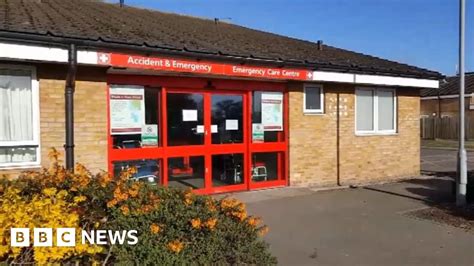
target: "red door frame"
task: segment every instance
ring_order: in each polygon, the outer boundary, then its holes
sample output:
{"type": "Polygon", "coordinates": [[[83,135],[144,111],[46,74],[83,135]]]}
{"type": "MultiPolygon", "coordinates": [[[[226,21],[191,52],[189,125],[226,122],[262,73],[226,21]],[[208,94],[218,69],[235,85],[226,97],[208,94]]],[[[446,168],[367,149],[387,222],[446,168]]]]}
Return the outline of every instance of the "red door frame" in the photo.
{"type": "Polygon", "coordinates": [[[113,161],[120,161],[146,159],[154,159],[161,160],[161,175],[162,184],[166,186],[168,179],[168,158],[197,155],[205,157],[205,166],[207,168],[205,188],[193,190],[200,194],[223,193],[227,192],[267,188],[288,185],[288,128],[288,92],[286,88],[286,83],[239,80],[226,80],[201,78],[158,76],[116,75],[108,75],[107,82],[107,103],[108,155],[109,171],[113,172],[113,161]],[[204,93],[204,117],[205,129],[210,131],[211,115],[211,94],[238,94],[243,96],[243,114],[244,142],[240,144],[211,144],[211,133],[205,136],[205,145],[187,146],[178,146],[168,147],[167,142],[167,91],[173,92],[204,93]],[[161,147],[152,148],[114,149],[112,137],[110,133],[110,113],[109,102],[110,85],[139,85],[147,87],[161,88],[161,102],[159,106],[161,115],[159,120],[161,123],[159,127],[160,141],[161,147]],[[252,143],[252,134],[251,130],[252,118],[252,91],[278,91],[284,93],[284,126],[283,137],[279,137],[279,142],[261,143],[252,143]],[[244,184],[216,187],[212,187],[212,154],[228,154],[231,153],[244,153],[244,184]],[[278,152],[278,180],[253,182],[251,178],[251,155],[257,152],[278,152]]]}
{"type": "MultiPolygon", "coordinates": [[[[205,160],[205,187],[202,189],[196,189],[196,193],[203,193],[207,194],[243,190],[247,189],[246,176],[243,184],[231,185],[220,187],[212,187],[212,156],[215,155],[237,153],[242,153],[246,157],[247,136],[245,127],[244,130],[244,138],[242,143],[234,144],[212,144],[211,121],[211,104],[212,96],[217,94],[236,95],[242,96],[243,101],[242,105],[243,121],[243,125],[247,125],[247,115],[245,111],[246,101],[246,95],[243,91],[239,91],[198,89],[187,89],[169,88],[163,87],[163,90],[167,93],[187,93],[202,94],[204,99],[204,122],[205,132],[203,145],[173,146],[167,146],[165,156],[163,167],[164,169],[168,169],[167,162],[167,158],[193,156],[204,156],[205,160]]],[[[167,123],[162,125],[163,131],[163,136],[167,136],[167,123]]],[[[167,174],[162,180],[168,181],[167,174]]],[[[167,112],[166,107],[161,110],[167,112]]],[[[244,165],[248,165],[247,164],[244,159],[244,165]]]]}

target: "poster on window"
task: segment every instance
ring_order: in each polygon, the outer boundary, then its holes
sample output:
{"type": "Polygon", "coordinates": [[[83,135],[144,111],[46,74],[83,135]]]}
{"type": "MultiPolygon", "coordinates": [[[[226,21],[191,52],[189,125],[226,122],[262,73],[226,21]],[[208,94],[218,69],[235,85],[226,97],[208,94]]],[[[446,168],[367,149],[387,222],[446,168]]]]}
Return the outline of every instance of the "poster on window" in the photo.
{"type": "Polygon", "coordinates": [[[225,122],[225,130],[231,131],[234,130],[239,130],[238,124],[239,120],[235,119],[226,119],[225,122]]]}
{"type": "Polygon", "coordinates": [[[147,124],[143,126],[142,127],[142,132],[141,136],[142,146],[157,146],[158,144],[158,125],[156,124],[147,124]]]}
{"type": "Polygon", "coordinates": [[[145,112],[144,99],[144,88],[140,86],[114,86],[110,88],[110,122],[111,134],[117,135],[120,134],[141,134],[144,123],[145,112]]]}
{"type": "Polygon", "coordinates": [[[198,121],[198,114],[197,110],[193,110],[183,109],[182,111],[182,115],[183,119],[182,120],[186,122],[187,121],[198,121]]]}
{"type": "Polygon", "coordinates": [[[252,126],[252,142],[255,143],[263,143],[264,141],[264,132],[262,124],[257,123],[253,123],[252,126]]]}
{"type": "Polygon", "coordinates": [[[262,116],[261,118],[264,131],[283,131],[283,93],[277,92],[266,92],[262,93],[261,100],[261,110],[262,116]]]}

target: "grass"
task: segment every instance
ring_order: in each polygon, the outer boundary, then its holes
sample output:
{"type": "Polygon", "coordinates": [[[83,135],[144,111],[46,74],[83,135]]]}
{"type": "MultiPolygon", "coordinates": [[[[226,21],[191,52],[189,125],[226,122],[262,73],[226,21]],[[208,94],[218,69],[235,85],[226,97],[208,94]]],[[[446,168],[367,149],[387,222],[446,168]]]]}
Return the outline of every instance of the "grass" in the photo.
{"type": "MultiPolygon", "coordinates": [[[[421,140],[421,146],[425,148],[429,148],[448,149],[457,149],[458,147],[458,141],[456,140],[447,140],[437,139],[435,140],[421,140]]],[[[466,141],[465,144],[466,149],[470,151],[474,151],[474,141],[466,141]]]]}

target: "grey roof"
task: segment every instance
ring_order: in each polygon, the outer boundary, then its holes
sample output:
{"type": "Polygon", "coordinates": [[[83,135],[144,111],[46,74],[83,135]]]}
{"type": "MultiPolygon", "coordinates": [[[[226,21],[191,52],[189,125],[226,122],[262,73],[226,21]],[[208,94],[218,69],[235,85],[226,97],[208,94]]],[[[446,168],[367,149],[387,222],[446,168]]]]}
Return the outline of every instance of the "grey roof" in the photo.
{"type": "MultiPolygon", "coordinates": [[[[422,97],[436,96],[451,95],[458,95],[460,86],[459,83],[459,75],[453,76],[448,77],[444,80],[440,81],[439,89],[422,89],[420,93],[422,97]]],[[[465,93],[468,94],[474,93],[474,72],[469,72],[465,74],[465,93]]]]}
{"type": "Polygon", "coordinates": [[[210,56],[222,58],[239,58],[243,60],[264,59],[285,65],[298,64],[307,68],[323,70],[334,69],[357,73],[369,73],[437,79],[441,77],[440,73],[331,46],[297,39],[226,23],[205,19],[125,6],[121,7],[116,4],[87,0],[0,0],[0,37],[21,33],[21,38],[27,39],[34,36],[46,36],[71,40],[86,40],[96,45],[117,44],[127,46],[131,49],[143,47],[154,49],[158,52],[167,51],[181,52],[185,55],[203,57],[210,56]]]}

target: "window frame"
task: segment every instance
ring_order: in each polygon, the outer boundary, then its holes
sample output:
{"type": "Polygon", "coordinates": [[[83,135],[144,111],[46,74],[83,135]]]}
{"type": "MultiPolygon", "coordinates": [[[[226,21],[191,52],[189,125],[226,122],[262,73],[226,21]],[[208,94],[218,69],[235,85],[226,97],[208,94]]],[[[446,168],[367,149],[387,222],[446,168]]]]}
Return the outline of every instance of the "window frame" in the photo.
{"type": "Polygon", "coordinates": [[[304,84],[303,95],[303,113],[306,114],[324,114],[324,90],[323,85],[319,84],[304,84]],[[318,109],[308,109],[306,105],[306,94],[307,96],[306,90],[309,88],[318,88],[320,91],[320,108],[318,109]]]}
{"type": "Polygon", "coordinates": [[[397,102],[398,102],[396,90],[395,88],[390,88],[368,87],[356,87],[354,95],[354,122],[355,134],[363,136],[366,135],[393,135],[397,134],[397,127],[398,123],[397,116],[397,102]],[[357,125],[358,125],[357,120],[357,103],[358,91],[371,91],[373,94],[373,110],[374,110],[372,119],[373,125],[373,130],[358,130],[357,125]],[[379,130],[379,120],[378,122],[379,114],[379,110],[378,106],[379,100],[378,94],[379,91],[392,92],[393,96],[393,129],[385,130],[379,130]]]}
{"type": "Polygon", "coordinates": [[[32,162],[24,162],[4,163],[0,163],[0,170],[3,169],[27,168],[32,167],[39,167],[41,164],[41,156],[40,133],[40,105],[39,86],[39,82],[37,78],[37,71],[35,66],[25,65],[4,64],[0,64],[0,68],[5,68],[19,70],[25,70],[30,71],[31,75],[32,104],[32,118],[33,140],[23,141],[0,141],[0,148],[13,148],[32,147],[36,147],[36,161],[32,162]]]}

